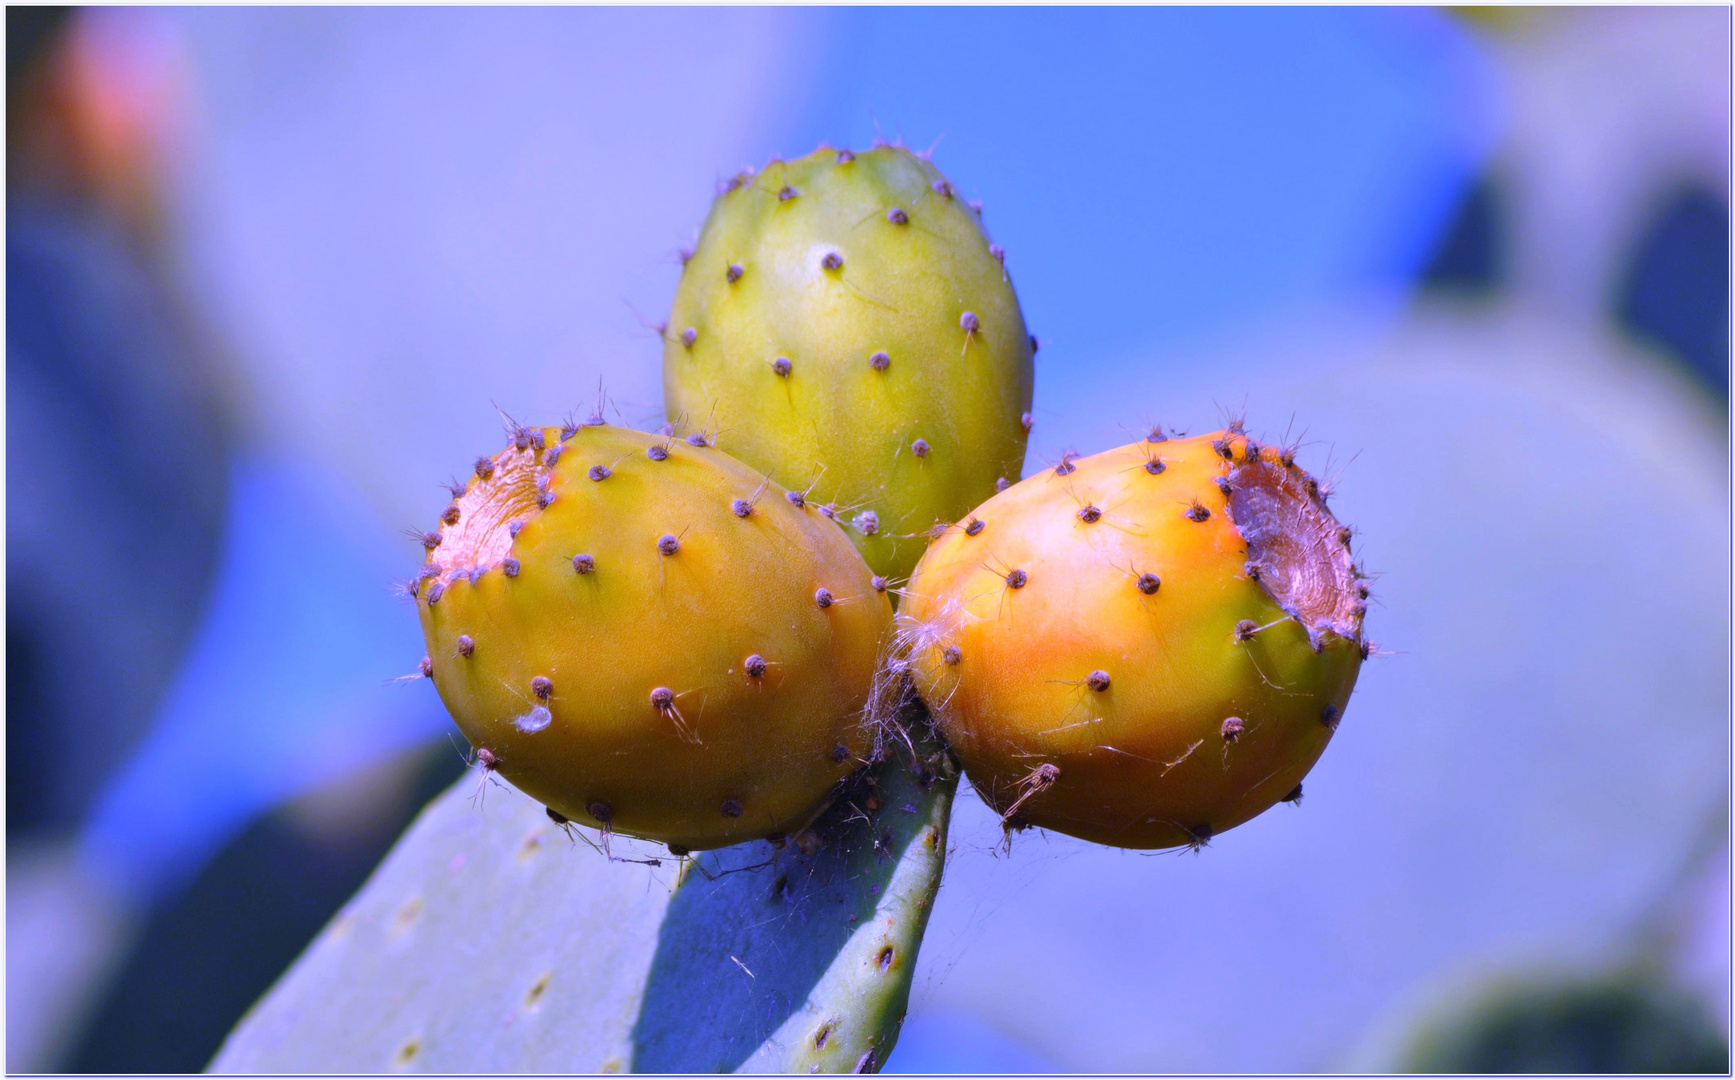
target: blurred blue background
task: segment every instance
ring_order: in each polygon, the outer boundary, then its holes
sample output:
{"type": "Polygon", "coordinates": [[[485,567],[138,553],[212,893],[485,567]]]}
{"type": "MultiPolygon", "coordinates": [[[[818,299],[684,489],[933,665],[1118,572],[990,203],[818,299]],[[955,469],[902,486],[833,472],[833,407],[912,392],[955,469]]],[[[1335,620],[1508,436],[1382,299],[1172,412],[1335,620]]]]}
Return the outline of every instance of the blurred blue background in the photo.
{"type": "Polygon", "coordinates": [[[1342,475],[1334,501],[1381,580],[1368,632],[1395,655],[1373,663],[1301,810],[1282,807],[1194,855],[1155,858],[1029,835],[1005,858],[992,814],[966,797],[893,1071],[1286,1071],[1656,1066],[1652,1059],[1563,1057],[1585,1010],[1517,1011],[1501,1002],[1610,985],[1640,1004],[1590,1026],[1667,1030],[1726,1069],[1728,993],[1728,11],[1721,9],[666,9],[8,9],[7,255],[8,1069],[199,1070],[225,1032],[354,888],[415,810],[461,768],[454,729],[427,683],[403,680],[422,653],[413,610],[389,588],[420,561],[412,529],[444,505],[437,485],[500,442],[497,410],[548,423],[606,391],[623,423],[661,422],[659,322],[718,179],[771,158],[883,138],[923,149],[984,212],[1041,346],[1029,466],[1118,444],[1150,420],[1202,432],[1245,407],[1255,434],[1306,433],[1304,464],[1342,475]]]}

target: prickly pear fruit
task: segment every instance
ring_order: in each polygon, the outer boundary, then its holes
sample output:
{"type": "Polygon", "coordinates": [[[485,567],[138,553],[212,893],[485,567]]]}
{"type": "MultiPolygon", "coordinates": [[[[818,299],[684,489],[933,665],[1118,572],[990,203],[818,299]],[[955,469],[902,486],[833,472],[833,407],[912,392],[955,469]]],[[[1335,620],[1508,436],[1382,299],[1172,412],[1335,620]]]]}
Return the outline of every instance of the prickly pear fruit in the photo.
{"type": "Polygon", "coordinates": [[[890,625],[891,606],[840,529],[755,472],[712,447],[601,425],[519,429],[504,451],[482,460],[442,515],[442,529],[423,538],[429,553],[415,591],[429,654],[423,665],[485,768],[494,768],[565,819],[691,849],[716,847],[798,829],[870,748],[864,706],[890,625]]]}
{"type": "Polygon", "coordinates": [[[902,604],[899,629],[917,685],[977,789],[1011,829],[1030,824],[1129,849],[1196,845],[1300,793],[1300,782],[1327,745],[1351,694],[1364,652],[1361,630],[1367,593],[1349,549],[1350,533],[1331,516],[1314,480],[1294,466],[1291,452],[1261,446],[1234,430],[1188,439],[1150,439],[1044,470],[990,499],[935,541],[921,561],[902,604]]]}
{"type": "Polygon", "coordinates": [[[902,580],[916,564],[934,523],[954,519],[995,491],[999,479],[1018,480],[1025,452],[1035,349],[1000,257],[983,232],[979,210],[966,205],[934,165],[903,148],[882,145],[860,153],[825,148],[797,161],[775,162],[755,177],[737,177],[716,200],[686,267],[664,333],[664,397],[670,420],[722,433],[731,452],[791,488],[803,489],[842,521],[875,573],[902,580]]]}

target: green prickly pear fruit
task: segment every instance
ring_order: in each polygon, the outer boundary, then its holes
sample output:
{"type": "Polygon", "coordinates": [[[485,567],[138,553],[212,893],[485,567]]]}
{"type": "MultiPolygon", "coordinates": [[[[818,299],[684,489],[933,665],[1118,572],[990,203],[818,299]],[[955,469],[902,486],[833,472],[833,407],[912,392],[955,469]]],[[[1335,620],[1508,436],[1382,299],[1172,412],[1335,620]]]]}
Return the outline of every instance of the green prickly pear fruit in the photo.
{"type": "Polygon", "coordinates": [[[901,580],[913,569],[936,522],[953,520],[996,490],[997,481],[1020,477],[1028,432],[1035,349],[997,247],[990,246],[979,216],[931,163],[903,148],[882,145],[858,154],[826,148],[795,161],[775,162],[755,177],[737,177],[716,200],[685,268],[665,332],[664,387],[669,418],[722,432],[732,453],[791,488],[805,489],[842,522],[876,574],[901,580]]]}
{"type": "Polygon", "coordinates": [[[1350,553],[1350,531],[1333,519],[1314,480],[1294,466],[1292,453],[1258,444],[1234,430],[1186,439],[1151,438],[1036,474],[990,499],[933,543],[916,571],[901,608],[899,632],[918,688],[978,790],[1011,830],[1028,824],[1130,849],[1197,845],[1285,800],[1299,800],[1301,782],[1335,732],[1368,647],[1361,637],[1367,591],[1350,553]]]}
{"type": "Polygon", "coordinates": [[[567,819],[691,849],[711,848],[796,830],[822,808],[826,792],[870,751],[864,708],[890,627],[891,606],[840,529],[751,469],[709,446],[600,425],[518,429],[504,451],[482,460],[442,515],[442,529],[423,538],[429,553],[415,592],[428,650],[423,666],[482,762],[567,819]]]}

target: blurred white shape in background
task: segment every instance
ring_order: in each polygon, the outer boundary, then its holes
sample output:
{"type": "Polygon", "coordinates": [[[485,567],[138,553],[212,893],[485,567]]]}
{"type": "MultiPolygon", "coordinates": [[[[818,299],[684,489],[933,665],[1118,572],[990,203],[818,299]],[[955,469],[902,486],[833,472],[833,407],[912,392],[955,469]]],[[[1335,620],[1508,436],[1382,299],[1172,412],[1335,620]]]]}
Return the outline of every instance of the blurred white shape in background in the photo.
{"type": "Polygon", "coordinates": [[[1556,10],[1491,41],[1504,77],[1511,127],[1493,172],[1512,208],[1512,290],[1567,317],[1597,322],[1605,320],[1623,265],[1657,203],[1673,189],[1694,182],[1713,192],[1726,192],[1729,178],[1729,11],[1712,7],[1609,7],[1556,10]]]}
{"type": "Polygon", "coordinates": [[[239,352],[259,436],[355,483],[388,517],[410,525],[431,520],[441,505],[437,483],[503,443],[497,407],[527,422],[552,423],[572,409],[588,416],[601,379],[619,410],[607,418],[640,425],[661,412],[659,322],[679,272],[678,248],[697,231],[719,179],[754,161],[765,117],[781,117],[802,87],[805,17],[771,9],[437,9],[199,9],[182,15],[207,95],[204,150],[181,192],[191,279],[239,352]]]}
{"type": "Polygon", "coordinates": [[[46,1071],[61,1063],[90,1008],[93,989],[103,986],[121,963],[137,929],[138,913],[105,888],[70,845],[62,843],[20,847],[9,843],[7,857],[6,926],[7,934],[6,1071],[46,1071]]]}

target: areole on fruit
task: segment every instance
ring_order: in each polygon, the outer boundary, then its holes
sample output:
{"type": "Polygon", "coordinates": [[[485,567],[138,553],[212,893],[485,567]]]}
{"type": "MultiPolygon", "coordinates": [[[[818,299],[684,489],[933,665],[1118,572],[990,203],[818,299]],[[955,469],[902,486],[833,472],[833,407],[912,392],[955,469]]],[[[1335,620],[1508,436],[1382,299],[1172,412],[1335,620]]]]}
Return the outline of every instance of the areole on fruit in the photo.
{"type": "Polygon", "coordinates": [[[434,683],[461,730],[503,776],[568,820],[694,850],[800,829],[871,744],[864,710],[891,620],[890,604],[839,527],[812,510],[769,496],[766,478],[715,449],[596,424],[519,430],[504,451],[480,461],[430,537],[417,597],[434,683]]]}
{"type": "Polygon", "coordinates": [[[1361,631],[1367,593],[1348,547],[1349,534],[1328,511],[1313,479],[1292,465],[1292,456],[1231,431],[1185,439],[1144,440],[1042,472],[989,499],[930,546],[905,593],[898,630],[917,684],[976,788],[1011,827],[1038,826],[1125,848],[1154,848],[1200,844],[1295,793],[1336,729],[1364,655],[1361,631]]]}

